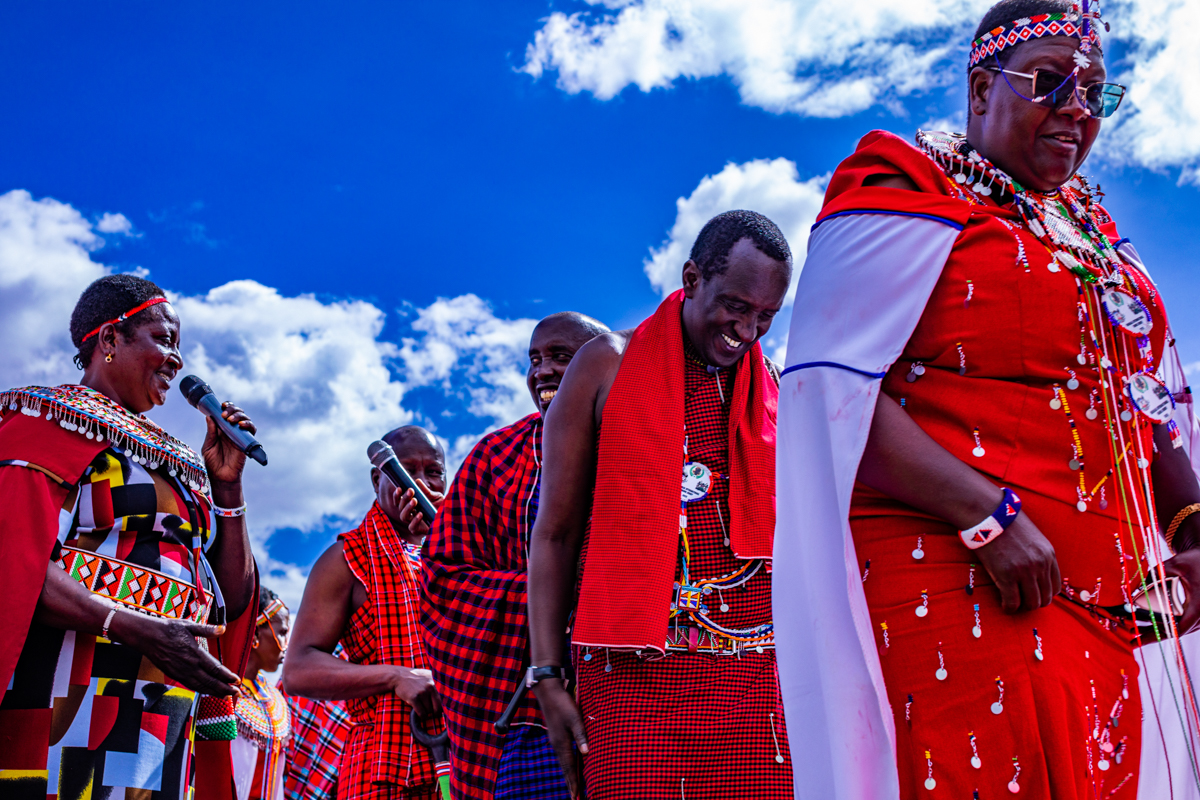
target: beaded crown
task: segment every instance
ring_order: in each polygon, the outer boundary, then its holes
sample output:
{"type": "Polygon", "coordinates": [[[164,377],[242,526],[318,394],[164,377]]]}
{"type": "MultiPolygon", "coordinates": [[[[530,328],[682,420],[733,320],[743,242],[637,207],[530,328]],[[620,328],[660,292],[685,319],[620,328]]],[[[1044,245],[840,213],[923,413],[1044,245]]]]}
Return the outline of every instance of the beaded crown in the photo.
{"type": "Polygon", "coordinates": [[[1101,16],[1098,3],[1090,3],[1084,0],[1082,7],[1076,5],[1068,12],[1033,15],[1015,20],[986,32],[971,44],[968,70],[972,69],[988,58],[996,55],[1006,49],[1030,40],[1050,36],[1065,36],[1080,39],[1080,52],[1086,55],[1092,48],[1100,46],[1099,28],[1101,16]]]}

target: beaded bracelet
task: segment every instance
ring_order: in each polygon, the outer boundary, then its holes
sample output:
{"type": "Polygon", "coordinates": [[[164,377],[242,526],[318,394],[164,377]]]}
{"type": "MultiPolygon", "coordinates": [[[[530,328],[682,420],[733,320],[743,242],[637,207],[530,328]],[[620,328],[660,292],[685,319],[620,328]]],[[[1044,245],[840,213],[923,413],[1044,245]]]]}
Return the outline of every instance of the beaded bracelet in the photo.
{"type": "Polygon", "coordinates": [[[237,508],[224,508],[214,505],[212,506],[213,510],[217,517],[228,518],[233,518],[245,515],[247,507],[244,503],[243,505],[237,508]]]}
{"type": "Polygon", "coordinates": [[[116,614],[121,609],[119,605],[114,604],[107,615],[102,627],[102,638],[109,639],[109,628],[116,614]]]}
{"type": "Polygon", "coordinates": [[[1179,528],[1186,519],[1192,514],[1200,510],[1200,503],[1193,503],[1180,510],[1175,516],[1169,526],[1165,534],[1165,540],[1168,547],[1172,548],[1173,541],[1179,528]]]}
{"type": "Polygon", "coordinates": [[[1021,501],[1010,489],[1004,488],[1004,495],[997,509],[980,523],[968,529],[960,531],[960,537],[965,545],[972,550],[980,548],[994,540],[1010,526],[1020,512],[1021,508],[1021,501]]]}

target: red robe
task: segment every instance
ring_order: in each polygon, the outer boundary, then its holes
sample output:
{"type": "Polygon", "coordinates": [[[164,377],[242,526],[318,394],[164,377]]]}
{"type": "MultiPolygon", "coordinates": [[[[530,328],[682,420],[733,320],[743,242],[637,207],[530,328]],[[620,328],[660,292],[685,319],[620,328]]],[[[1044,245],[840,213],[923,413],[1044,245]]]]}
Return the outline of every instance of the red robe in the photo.
{"type": "MultiPolygon", "coordinates": [[[[1129,628],[1117,626],[1098,606],[1119,606],[1138,566],[1115,481],[1110,480],[1082,514],[1076,507],[1080,473],[1069,465],[1075,454],[1067,408],[1050,406],[1056,383],[1064,390],[1082,445],[1085,485],[1094,490],[1114,464],[1102,404],[1095,420],[1085,414],[1099,385],[1096,367],[1079,364],[1081,330],[1076,279],[1068,270],[1050,271],[1048,250],[1023,228],[1014,212],[989,205],[965,208],[967,219],[912,337],[883,380],[883,387],[936,442],[999,485],[1010,487],[1022,498],[1024,511],[1053,545],[1070,598],[1059,596],[1048,609],[1014,615],[1003,614],[990,578],[952,526],[859,485],[852,499],[850,521],[859,562],[871,566],[863,581],[897,733],[897,757],[902,797],[926,797],[930,770],[939,795],[958,797],[1005,795],[1014,776],[1023,795],[1052,798],[1136,797],[1142,715],[1129,628]],[[907,381],[916,361],[924,366],[924,375],[907,381]]],[[[914,205],[955,203],[943,171],[916,149],[890,134],[870,133],[832,178],[823,217],[845,208],[885,208],[912,199],[914,205]],[[923,194],[860,187],[867,174],[906,174],[923,194]]],[[[1135,273],[1138,293],[1155,318],[1150,345],[1159,363],[1166,323],[1151,283],[1135,273]]],[[[1125,432],[1151,452],[1149,426],[1135,413],[1125,432]]]]}
{"type": "MultiPolygon", "coordinates": [[[[484,437],[472,450],[457,473],[422,551],[425,601],[422,605],[422,628],[451,737],[452,787],[457,797],[491,797],[495,789],[504,738],[492,728],[505,709],[527,665],[527,555],[540,477],[541,415],[534,414],[484,437]]],[[[532,692],[526,693],[513,724],[543,724],[532,692]]]]}

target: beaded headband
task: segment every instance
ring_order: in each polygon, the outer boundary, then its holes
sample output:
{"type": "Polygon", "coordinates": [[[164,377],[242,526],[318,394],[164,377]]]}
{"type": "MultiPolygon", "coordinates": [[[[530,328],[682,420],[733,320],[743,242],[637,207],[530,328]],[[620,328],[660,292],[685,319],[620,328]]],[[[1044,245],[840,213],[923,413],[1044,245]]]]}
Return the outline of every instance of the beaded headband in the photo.
{"type": "Polygon", "coordinates": [[[281,611],[286,610],[286,606],[280,598],[274,597],[259,614],[256,620],[256,627],[260,627],[264,625],[268,624],[269,620],[278,615],[281,611]]]}
{"type": "Polygon", "coordinates": [[[155,297],[145,302],[122,314],[117,318],[107,321],[85,335],[81,340],[81,344],[93,336],[97,335],[104,325],[111,324],[116,324],[124,321],[130,317],[152,306],[169,301],[166,297],[155,297]]]}
{"type": "Polygon", "coordinates": [[[1087,60],[1087,55],[1093,47],[1100,47],[1099,25],[1101,14],[1097,3],[1083,0],[1082,7],[1074,4],[1070,12],[1035,15],[1018,19],[988,31],[972,43],[968,67],[968,71],[984,61],[1006,49],[1030,40],[1050,36],[1066,36],[1080,39],[1080,45],[1076,60],[1087,60]],[[1096,6],[1094,11],[1089,6],[1096,6]]]}

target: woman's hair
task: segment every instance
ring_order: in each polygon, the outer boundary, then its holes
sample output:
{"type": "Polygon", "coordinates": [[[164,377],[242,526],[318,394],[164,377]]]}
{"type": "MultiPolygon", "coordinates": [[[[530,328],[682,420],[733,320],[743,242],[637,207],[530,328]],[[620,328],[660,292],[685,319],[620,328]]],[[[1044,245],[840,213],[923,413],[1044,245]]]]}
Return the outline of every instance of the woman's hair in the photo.
{"type": "Polygon", "coordinates": [[[264,585],[260,584],[259,595],[259,607],[260,611],[267,608],[268,605],[274,600],[278,598],[277,593],[264,585]]]}
{"type": "MultiPolygon", "coordinates": [[[[107,322],[156,297],[165,297],[165,292],[153,282],[130,274],[119,274],[102,277],[90,284],[81,295],[73,311],[70,322],[71,340],[78,351],[73,360],[80,369],[86,368],[90,363],[98,342],[98,337],[91,337],[85,342],[82,338],[107,322]]],[[[122,338],[128,339],[138,327],[150,319],[149,315],[139,314],[115,325],[122,338]]]]}

